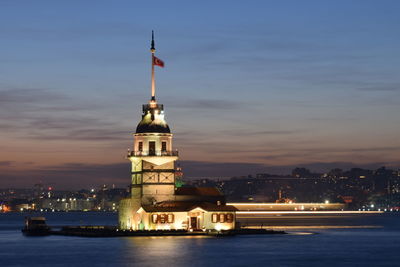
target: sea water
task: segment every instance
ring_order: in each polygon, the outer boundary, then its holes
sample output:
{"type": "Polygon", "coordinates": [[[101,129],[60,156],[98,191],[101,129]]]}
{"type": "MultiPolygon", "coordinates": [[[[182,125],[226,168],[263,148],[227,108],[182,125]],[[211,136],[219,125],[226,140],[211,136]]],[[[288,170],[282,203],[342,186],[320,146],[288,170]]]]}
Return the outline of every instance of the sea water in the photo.
{"type": "MultiPolygon", "coordinates": [[[[34,215],[22,213],[6,213],[0,215],[0,266],[165,266],[169,267],[176,266],[400,266],[400,213],[392,213],[380,214],[366,217],[362,225],[334,228],[326,227],[290,227],[288,235],[263,235],[224,237],[220,238],[206,237],[135,237],[91,238],[62,236],[26,237],[21,234],[20,230],[23,226],[24,217],[34,215]]],[[[47,218],[48,224],[52,226],[73,225],[115,225],[117,220],[117,213],[96,213],[92,212],[72,213],[55,213],[40,214],[47,218]]]]}

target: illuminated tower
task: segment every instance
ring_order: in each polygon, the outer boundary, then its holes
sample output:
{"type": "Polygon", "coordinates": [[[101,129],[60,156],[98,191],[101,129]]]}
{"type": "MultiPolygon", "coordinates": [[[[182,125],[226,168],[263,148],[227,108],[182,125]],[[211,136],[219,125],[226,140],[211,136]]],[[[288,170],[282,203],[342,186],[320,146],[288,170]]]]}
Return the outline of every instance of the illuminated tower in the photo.
{"type": "Polygon", "coordinates": [[[200,230],[231,229],[235,228],[235,207],[225,205],[225,197],[215,188],[194,188],[182,187],[182,171],[179,167],[175,169],[175,163],[178,158],[178,151],[173,151],[172,136],[170,129],[164,118],[163,105],[157,103],[155,95],[155,79],[154,74],[155,66],[163,67],[164,63],[155,56],[154,36],[152,33],[151,52],[152,61],[151,78],[151,97],[148,104],[143,105],[143,114],[134,134],[134,141],[133,150],[128,153],[128,158],[131,163],[131,196],[120,201],[118,209],[119,215],[119,230],[146,230],[163,229],[200,230]]]}
{"type": "Polygon", "coordinates": [[[151,88],[151,98],[148,104],[143,105],[143,111],[142,118],[138,125],[134,134],[134,143],[133,150],[127,155],[132,164],[131,171],[132,178],[131,195],[133,201],[140,205],[154,204],[163,201],[174,200],[175,186],[175,162],[178,158],[178,151],[173,151],[172,144],[172,136],[169,127],[164,118],[164,114],[163,105],[157,103],[155,96],[155,83],[154,66],[164,67],[164,63],[154,55],[155,51],[154,40],[154,35],[152,32],[151,50],[152,63],[151,88]]]}

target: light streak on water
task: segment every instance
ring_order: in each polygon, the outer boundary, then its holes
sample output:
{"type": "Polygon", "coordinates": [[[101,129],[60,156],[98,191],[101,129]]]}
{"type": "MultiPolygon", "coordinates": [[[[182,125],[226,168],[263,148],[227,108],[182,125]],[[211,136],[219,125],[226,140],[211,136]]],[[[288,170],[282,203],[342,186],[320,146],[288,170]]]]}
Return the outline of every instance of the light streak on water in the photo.
{"type": "Polygon", "coordinates": [[[312,214],[339,214],[337,215],[344,214],[374,214],[385,213],[382,211],[238,211],[235,213],[239,215],[244,214],[255,214],[253,215],[262,214],[312,214]]]}

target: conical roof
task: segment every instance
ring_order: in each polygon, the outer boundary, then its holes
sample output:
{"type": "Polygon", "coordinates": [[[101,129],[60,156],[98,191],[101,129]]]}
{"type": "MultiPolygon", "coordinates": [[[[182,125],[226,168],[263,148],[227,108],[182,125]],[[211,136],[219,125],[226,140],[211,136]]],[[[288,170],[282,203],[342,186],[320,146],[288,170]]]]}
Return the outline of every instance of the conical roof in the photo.
{"type": "Polygon", "coordinates": [[[143,112],[142,119],[139,123],[136,129],[136,133],[170,133],[170,129],[164,118],[164,116],[163,105],[159,104],[146,104],[148,105],[143,105],[143,112]]]}

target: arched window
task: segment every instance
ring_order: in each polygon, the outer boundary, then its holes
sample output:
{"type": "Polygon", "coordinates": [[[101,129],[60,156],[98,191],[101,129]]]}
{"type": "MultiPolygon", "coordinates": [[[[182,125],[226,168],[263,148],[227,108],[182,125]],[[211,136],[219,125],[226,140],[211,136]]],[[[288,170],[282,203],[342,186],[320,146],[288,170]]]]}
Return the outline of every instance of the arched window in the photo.
{"type": "Polygon", "coordinates": [[[169,223],[174,223],[174,214],[152,214],[152,223],[158,224],[158,223],[162,224],[169,223]]]}
{"type": "Polygon", "coordinates": [[[174,221],[174,214],[168,214],[168,223],[173,223],[174,221]]]}
{"type": "Polygon", "coordinates": [[[152,221],[153,223],[157,223],[158,219],[158,215],[157,214],[153,214],[152,217],[152,221]]]}
{"type": "Polygon", "coordinates": [[[138,144],[138,151],[141,152],[143,151],[143,142],[140,141],[138,144]]]}
{"type": "Polygon", "coordinates": [[[227,213],[226,215],[226,219],[227,223],[232,223],[233,221],[233,214],[231,213],[227,213]]]}
{"type": "Polygon", "coordinates": [[[217,223],[218,221],[218,214],[217,213],[213,213],[212,216],[212,223],[217,223]]]}

